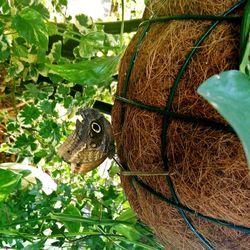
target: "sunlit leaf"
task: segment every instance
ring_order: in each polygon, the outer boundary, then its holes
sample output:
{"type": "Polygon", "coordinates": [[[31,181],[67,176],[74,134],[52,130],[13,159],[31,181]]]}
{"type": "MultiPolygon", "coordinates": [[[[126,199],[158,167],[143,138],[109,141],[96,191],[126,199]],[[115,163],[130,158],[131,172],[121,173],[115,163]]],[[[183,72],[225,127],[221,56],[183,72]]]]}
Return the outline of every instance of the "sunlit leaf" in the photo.
{"type": "MultiPolygon", "coordinates": [[[[247,74],[249,77],[250,75],[250,37],[249,38],[249,42],[247,44],[243,57],[242,61],[240,65],[240,68],[241,72],[247,74]]],[[[250,32],[249,35],[250,36],[250,32]]]]}
{"type": "Polygon", "coordinates": [[[249,168],[250,168],[250,102],[250,79],[247,75],[235,70],[231,70],[222,73],[218,75],[213,76],[207,80],[199,87],[198,92],[201,95],[220,112],[225,119],[229,122],[236,132],[240,139],[246,154],[247,159],[249,168]]]}
{"type": "Polygon", "coordinates": [[[243,20],[242,20],[240,36],[240,50],[241,58],[243,58],[244,52],[246,48],[247,44],[248,40],[249,42],[250,25],[250,1],[247,1],[247,2],[244,9],[243,20]]]}
{"type": "Polygon", "coordinates": [[[102,49],[104,45],[105,33],[101,31],[96,31],[98,32],[93,32],[89,33],[81,38],[80,44],[79,47],[79,52],[81,57],[89,57],[94,56],[94,55],[97,51],[102,49]]]}
{"type": "Polygon", "coordinates": [[[82,84],[96,84],[98,85],[110,79],[112,75],[116,73],[119,60],[119,56],[113,57],[102,57],[84,61],[78,63],[70,64],[56,65],[48,64],[46,65],[56,73],[65,79],[72,82],[82,84]]]}
{"type": "Polygon", "coordinates": [[[0,168],[0,201],[6,197],[9,194],[16,190],[20,182],[22,175],[20,174],[14,173],[13,171],[7,170],[0,168]]]}
{"type": "Polygon", "coordinates": [[[141,234],[138,230],[135,229],[135,227],[126,225],[119,224],[121,225],[117,225],[113,227],[118,233],[124,236],[130,240],[132,241],[136,241],[140,239],[142,235],[141,234]]]}
{"type": "Polygon", "coordinates": [[[130,208],[124,211],[116,218],[117,220],[128,221],[133,223],[134,221],[134,224],[137,220],[137,217],[134,211],[130,208]]]}
{"type": "MultiPolygon", "coordinates": [[[[80,222],[74,222],[66,221],[62,221],[67,229],[68,229],[69,232],[79,232],[79,231],[81,224],[80,222]]],[[[78,208],[70,204],[71,205],[68,205],[66,209],[64,211],[65,214],[80,216],[81,214],[78,208]]]]}
{"type": "Polygon", "coordinates": [[[26,39],[29,43],[38,45],[41,49],[46,50],[48,49],[48,38],[47,27],[45,24],[43,16],[37,11],[29,7],[26,7],[15,15],[12,20],[12,25],[20,35],[26,39]]]}

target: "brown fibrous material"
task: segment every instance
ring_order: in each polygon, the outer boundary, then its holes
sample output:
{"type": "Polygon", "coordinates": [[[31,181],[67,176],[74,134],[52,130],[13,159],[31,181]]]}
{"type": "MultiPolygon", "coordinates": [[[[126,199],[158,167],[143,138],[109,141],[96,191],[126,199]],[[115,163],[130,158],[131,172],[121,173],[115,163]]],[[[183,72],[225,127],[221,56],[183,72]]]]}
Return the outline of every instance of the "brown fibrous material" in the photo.
{"type": "MultiPolygon", "coordinates": [[[[169,160],[169,174],[173,182],[177,194],[182,204],[202,214],[227,221],[239,225],[250,227],[250,176],[242,146],[238,138],[235,134],[212,128],[208,126],[171,119],[168,125],[167,136],[167,153],[169,160]]],[[[161,108],[165,107],[168,99],[169,93],[177,74],[189,51],[193,48],[195,43],[210,25],[211,21],[183,20],[152,24],[140,47],[130,79],[126,98],[138,101],[161,108]]],[[[227,125],[227,123],[215,109],[196,93],[199,85],[211,76],[226,70],[237,69],[239,64],[239,48],[240,24],[223,20],[211,33],[201,45],[188,66],[181,80],[173,101],[172,111],[191,116],[206,118],[227,125]]],[[[112,122],[117,145],[118,155],[122,163],[127,164],[130,171],[151,172],[164,171],[161,152],[162,115],[125,104],[124,122],[122,120],[121,109],[122,105],[120,101],[116,100],[112,113],[112,122]]],[[[121,176],[122,184],[129,201],[141,220],[151,227],[166,249],[203,249],[204,247],[188,227],[176,208],[169,205],[148,192],[136,183],[132,177],[121,176]]],[[[144,17],[148,17],[153,13],[160,15],[195,14],[220,15],[239,1],[233,0],[220,1],[216,0],[202,1],[167,0],[163,1],[151,1],[146,10],[144,17]]],[[[250,249],[250,235],[242,232],[209,222],[187,213],[189,219],[200,233],[217,249],[250,249]]],[[[121,61],[117,94],[121,95],[124,79],[131,57],[143,28],[141,27],[129,45],[121,61]]],[[[167,198],[172,198],[164,176],[138,176],[139,179],[167,198]]],[[[242,11],[238,10],[237,15],[242,11]]]]}

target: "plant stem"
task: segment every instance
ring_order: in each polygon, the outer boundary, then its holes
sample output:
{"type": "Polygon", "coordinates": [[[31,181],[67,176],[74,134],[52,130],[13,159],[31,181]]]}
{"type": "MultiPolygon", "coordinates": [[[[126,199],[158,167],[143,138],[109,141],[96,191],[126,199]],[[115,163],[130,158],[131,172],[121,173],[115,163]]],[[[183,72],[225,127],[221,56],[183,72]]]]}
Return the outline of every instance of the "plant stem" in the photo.
{"type": "Polygon", "coordinates": [[[123,44],[123,40],[124,26],[124,13],[125,11],[124,0],[121,0],[122,8],[122,20],[121,24],[120,37],[120,47],[122,50],[123,44]]]}

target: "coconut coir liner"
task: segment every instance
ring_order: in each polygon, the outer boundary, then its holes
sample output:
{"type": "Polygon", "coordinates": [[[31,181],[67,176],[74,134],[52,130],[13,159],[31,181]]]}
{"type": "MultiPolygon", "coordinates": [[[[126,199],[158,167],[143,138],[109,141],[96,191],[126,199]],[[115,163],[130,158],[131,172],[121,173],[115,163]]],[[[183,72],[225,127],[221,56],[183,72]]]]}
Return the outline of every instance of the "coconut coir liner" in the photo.
{"type": "MultiPolygon", "coordinates": [[[[169,161],[170,175],[177,194],[182,204],[205,215],[225,220],[240,225],[250,227],[250,177],[242,145],[236,135],[195,123],[188,123],[171,119],[167,133],[167,150],[169,161]]],[[[212,22],[208,21],[183,20],[152,24],[140,47],[130,79],[127,94],[127,98],[158,107],[164,108],[168,99],[170,89],[183,62],[188,52],[193,48],[196,41],[207,29],[212,22]]],[[[197,89],[200,84],[209,77],[229,69],[237,69],[239,64],[239,48],[240,24],[222,21],[212,32],[202,44],[193,58],[181,80],[174,99],[172,110],[178,113],[200,117],[227,124],[219,114],[203,99],[197,93],[197,89]]],[[[121,104],[117,99],[112,112],[112,120],[117,146],[118,155],[122,163],[126,163],[131,171],[148,172],[164,171],[161,153],[162,115],[124,104],[125,110],[124,122],[121,121],[121,104]]],[[[134,182],[131,177],[121,176],[121,181],[130,204],[137,213],[140,219],[151,227],[166,249],[203,249],[202,245],[187,226],[177,210],[151,194],[134,182]]],[[[221,15],[234,4],[239,1],[172,1],[152,1],[148,6],[144,15],[145,18],[154,13],[158,15],[194,14],[221,15]]],[[[199,232],[217,249],[250,249],[250,235],[208,222],[187,213],[188,217],[199,232]]],[[[141,27],[129,45],[121,61],[119,72],[119,81],[116,94],[120,95],[130,59],[143,28],[141,27]]],[[[166,183],[166,177],[160,176],[140,176],[139,179],[167,198],[171,198],[170,192],[166,183]]]]}

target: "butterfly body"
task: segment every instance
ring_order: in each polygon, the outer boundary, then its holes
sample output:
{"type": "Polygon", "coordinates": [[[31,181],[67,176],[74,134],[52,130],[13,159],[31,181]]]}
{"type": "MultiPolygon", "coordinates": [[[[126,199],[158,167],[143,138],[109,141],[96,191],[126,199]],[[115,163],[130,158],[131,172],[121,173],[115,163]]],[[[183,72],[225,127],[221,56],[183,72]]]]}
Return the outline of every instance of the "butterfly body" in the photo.
{"type": "Polygon", "coordinates": [[[78,120],[76,122],[76,129],[65,141],[59,148],[58,152],[61,157],[67,162],[71,164],[71,167],[74,172],[83,173],[90,171],[95,168],[103,162],[107,157],[112,158],[115,152],[114,139],[111,125],[105,117],[96,110],[92,108],[80,109],[80,114],[82,118],[82,121],[78,120]]]}

